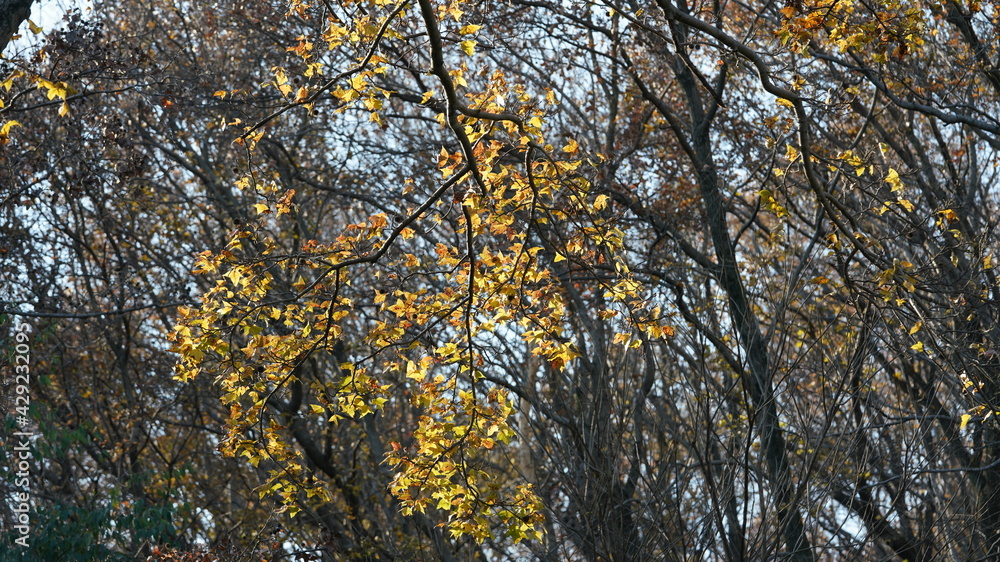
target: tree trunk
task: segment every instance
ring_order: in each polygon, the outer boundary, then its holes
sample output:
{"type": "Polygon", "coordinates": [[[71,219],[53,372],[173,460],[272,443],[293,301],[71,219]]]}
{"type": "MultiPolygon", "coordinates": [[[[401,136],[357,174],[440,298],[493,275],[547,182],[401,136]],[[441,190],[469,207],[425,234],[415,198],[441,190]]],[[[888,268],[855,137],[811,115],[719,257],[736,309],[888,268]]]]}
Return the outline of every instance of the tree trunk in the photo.
{"type": "Polygon", "coordinates": [[[34,0],[0,0],[0,54],[5,48],[22,23],[29,17],[31,6],[34,0]]]}

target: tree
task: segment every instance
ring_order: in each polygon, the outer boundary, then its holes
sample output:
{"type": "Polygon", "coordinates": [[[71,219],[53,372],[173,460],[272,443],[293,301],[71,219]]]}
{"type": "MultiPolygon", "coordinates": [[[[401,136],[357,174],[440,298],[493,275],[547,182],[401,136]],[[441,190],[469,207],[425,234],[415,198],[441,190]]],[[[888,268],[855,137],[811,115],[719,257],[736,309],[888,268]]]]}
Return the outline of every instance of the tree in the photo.
{"type": "Polygon", "coordinates": [[[45,237],[17,236],[5,266],[32,280],[17,312],[59,320],[51,347],[92,350],[89,360],[59,370],[62,383],[36,391],[44,408],[79,405],[81,387],[106,388],[86,411],[99,425],[53,415],[53,427],[132,437],[113,447],[97,438],[75,453],[94,474],[131,474],[125,493],[144,505],[192,503],[157,531],[103,539],[121,552],[189,550],[226,539],[260,549],[270,500],[278,501],[284,537],[268,547],[328,558],[617,560],[732,559],[990,559],[1000,550],[996,408],[998,372],[993,179],[998,145],[995,5],[809,1],[786,4],[482,2],[231,4],[196,19],[162,2],[101,5],[85,51],[80,30],[50,36],[48,58],[13,71],[4,108],[21,126],[3,125],[9,184],[21,186],[17,197],[66,186],[43,213],[6,198],[7,220],[26,234],[40,218],[58,227],[45,237]],[[234,500],[222,511],[209,493],[229,474],[241,474],[234,500]],[[179,462],[197,462],[174,481],[147,484],[138,475],[168,471],[179,462]],[[136,380],[163,390],[129,398],[136,380]],[[91,205],[111,191],[126,194],[114,205],[91,205]],[[70,110],[54,129],[48,104],[70,110]],[[77,110],[76,98],[114,100],[77,110]],[[198,254],[193,276],[182,257],[198,254]],[[206,454],[216,443],[228,460],[206,454]],[[59,295],[67,279],[81,288],[59,295]]]}
{"type": "Polygon", "coordinates": [[[9,42],[20,26],[30,16],[30,10],[33,0],[4,0],[0,5],[0,53],[4,50],[9,42]]]}

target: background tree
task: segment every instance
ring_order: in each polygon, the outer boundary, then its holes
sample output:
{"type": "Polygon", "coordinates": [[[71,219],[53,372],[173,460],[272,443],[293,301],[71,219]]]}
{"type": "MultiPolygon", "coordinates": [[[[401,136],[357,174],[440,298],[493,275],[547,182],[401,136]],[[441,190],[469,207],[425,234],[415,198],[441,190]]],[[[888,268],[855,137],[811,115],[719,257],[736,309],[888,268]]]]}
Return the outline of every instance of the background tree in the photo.
{"type": "Polygon", "coordinates": [[[1000,549],[996,438],[997,324],[993,177],[996,172],[996,6],[883,2],[689,3],[421,2],[233,4],[196,16],[168,3],[96,5],[94,16],[50,35],[41,57],[7,63],[3,113],[5,250],[4,267],[18,281],[5,312],[37,317],[35,416],[41,430],[37,517],[88,526],[78,556],[282,556],[412,560],[949,559],[990,559],[1000,549]]]}

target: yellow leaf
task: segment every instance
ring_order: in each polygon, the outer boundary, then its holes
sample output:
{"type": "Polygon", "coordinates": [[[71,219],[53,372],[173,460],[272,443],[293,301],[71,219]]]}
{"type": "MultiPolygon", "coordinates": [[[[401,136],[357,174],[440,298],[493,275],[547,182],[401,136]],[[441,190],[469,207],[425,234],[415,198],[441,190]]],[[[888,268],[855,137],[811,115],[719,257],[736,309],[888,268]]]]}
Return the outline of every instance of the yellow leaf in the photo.
{"type": "Polygon", "coordinates": [[[892,192],[901,191],[903,188],[903,184],[896,170],[890,168],[888,174],[885,179],[885,183],[889,184],[892,192]]]}
{"type": "Polygon", "coordinates": [[[320,414],[321,414],[325,413],[325,409],[323,406],[316,404],[311,404],[310,407],[313,413],[320,414]]]}
{"type": "Polygon", "coordinates": [[[467,35],[476,33],[476,32],[483,27],[480,25],[468,24],[470,25],[466,25],[459,29],[459,35],[467,35]]]}
{"type": "Polygon", "coordinates": [[[918,352],[922,352],[924,349],[924,345],[922,341],[911,346],[911,350],[912,349],[918,352]]]}
{"type": "Polygon", "coordinates": [[[909,334],[912,335],[918,332],[922,327],[922,321],[918,321],[913,325],[909,331],[909,334]]]}
{"type": "Polygon", "coordinates": [[[440,347],[435,350],[436,353],[444,357],[448,357],[455,354],[458,350],[457,344],[450,342],[440,347]]]}
{"type": "Polygon", "coordinates": [[[568,143],[562,150],[569,154],[573,154],[577,152],[579,148],[578,142],[574,139],[570,139],[568,143]]]}
{"type": "Polygon", "coordinates": [[[955,211],[951,209],[945,209],[939,212],[942,216],[950,222],[954,222],[959,220],[959,217],[955,211]]]}
{"type": "Polygon", "coordinates": [[[360,91],[364,90],[366,86],[365,77],[362,75],[358,75],[348,79],[348,83],[353,90],[360,91]]]}
{"type": "Polygon", "coordinates": [[[426,375],[426,371],[419,366],[413,362],[408,360],[406,368],[406,377],[415,380],[419,382],[423,380],[426,375]]]}
{"type": "Polygon", "coordinates": [[[473,40],[465,40],[460,43],[460,46],[463,52],[470,56],[474,54],[477,42],[473,40]]]}
{"type": "Polygon", "coordinates": [[[964,429],[970,420],[971,419],[971,415],[969,414],[965,414],[961,416],[960,429],[964,429]]]}
{"type": "Polygon", "coordinates": [[[306,77],[311,77],[323,74],[323,68],[322,63],[309,63],[304,74],[306,77]]]}
{"type": "Polygon", "coordinates": [[[61,105],[59,110],[58,112],[59,116],[64,117],[69,114],[70,111],[67,102],[64,101],[61,105]]]}
{"type": "Polygon", "coordinates": [[[48,99],[51,100],[57,97],[64,100],[69,96],[78,92],[76,90],[64,82],[51,82],[39,77],[36,81],[39,86],[46,89],[48,99]]]}
{"type": "Polygon", "coordinates": [[[785,156],[789,161],[793,162],[798,159],[799,155],[799,151],[791,145],[786,143],[786,152],[785,156]]]}
{"type": "Polygon", "coordinates": [[[29,25],[29,29],[32,33],[37,35],[43,31],[43,28],[37,25],[30,19],[27,20],[27,21],[29,25]]]}
{"type": "Polygon", "coordinates": [[[15,120],[11,120],[6,122],[0,129],[0,137],[4,137],[8,136],[11,129],[15,126],[22,126],[19,122],[15,120]]]}
{"type": "Polygon", "coordinates": [[[790,101],[786,99],[782,98],[778,98],[776,101],[777,104],[786,107],[790,108],[794,108],[794,104],[790,101]]]}
{"type": "Polygon", "coordinates": [[[907,199],[899,198],[898,203],[905,208],[907,212],[912,212],[915,208],[913,204],[908,200],[907,199]]]}
{"type": "Polygon", "coordinates": [[[3,87],[6,91],[10,91],[12,87],[14,79],[25,75],[22,71],[15,71],[7,77],[3,82],[0,82],[0,87],[3,87]]]}
{"type": "Polygon", "coordinates": [[[263,214],[270,211],[270,209],[268,205],[262,203],[254,204],[254,208],[258,214],[263,214]]]}
{"type": "Polygon", "coordinates": [[[772,192],[767,189],[763,189],[758,192],[761,202],[765,208],[774,213],[780,218],[789,215],[788,211],[774,199],[772,192]]]}

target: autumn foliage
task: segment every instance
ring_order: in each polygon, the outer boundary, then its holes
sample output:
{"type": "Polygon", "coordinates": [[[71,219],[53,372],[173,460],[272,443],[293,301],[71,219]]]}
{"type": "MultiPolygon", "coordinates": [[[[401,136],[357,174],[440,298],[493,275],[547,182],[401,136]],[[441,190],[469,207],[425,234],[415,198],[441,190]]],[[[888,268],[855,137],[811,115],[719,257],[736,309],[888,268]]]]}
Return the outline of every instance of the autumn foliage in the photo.
{"type": "Polygon", "coordinates": [[[37,537],[31,554],[42,559],[552,560],[987,560],[1000,555],[1000,289],[995,273],[997,196],[1000,8],[994,4],[834,0],[742,3],[419,0],[284,2],[226,0],[202,12],[165,0],[97,2],[91,14],[72,13],[29,46],[13,43],[0,67],[0,265],[9,284],[0,322],[24,317],[35,323],[36,518],[52,532],[83,537],[70,545],[37,537]]]}

